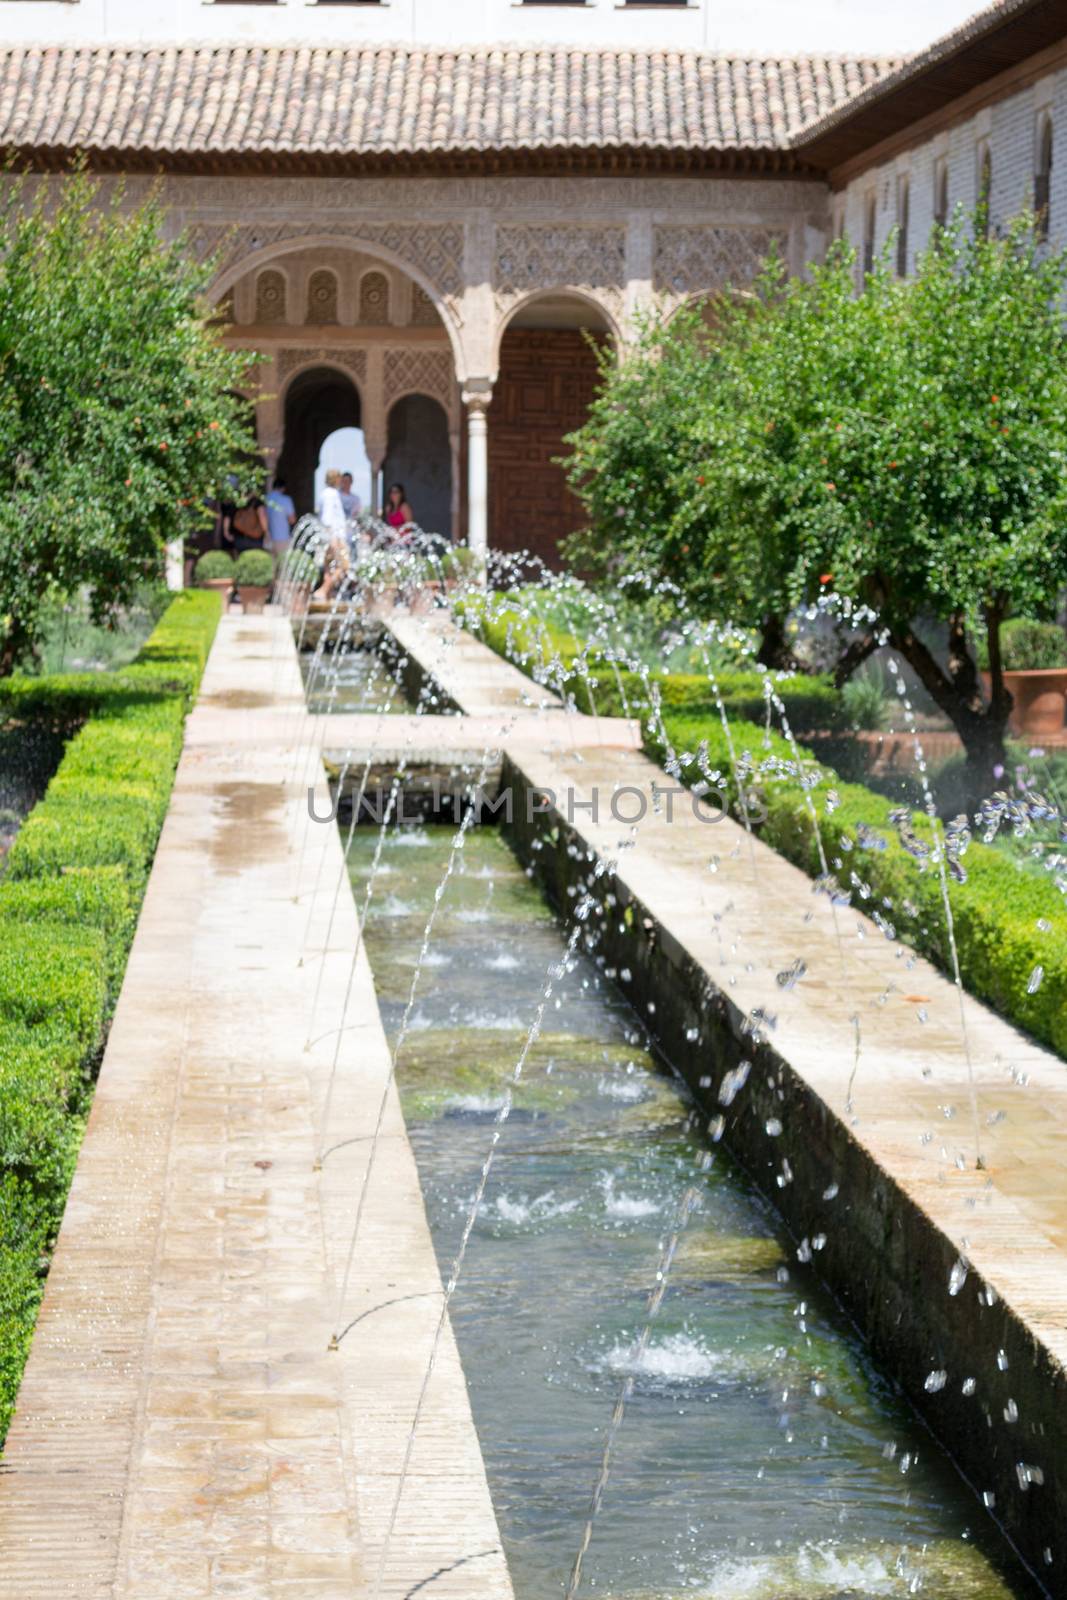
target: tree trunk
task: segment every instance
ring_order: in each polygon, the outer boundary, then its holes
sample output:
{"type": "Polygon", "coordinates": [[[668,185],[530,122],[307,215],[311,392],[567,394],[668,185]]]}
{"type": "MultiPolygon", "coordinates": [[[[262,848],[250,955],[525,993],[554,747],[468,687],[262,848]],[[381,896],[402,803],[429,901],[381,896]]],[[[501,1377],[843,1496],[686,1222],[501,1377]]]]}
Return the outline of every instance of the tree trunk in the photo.
{"type": "Polygon", "coordinates": [[[848,681],[856,670],[879,649],[878,639],[873,635],[866,635],[852,641],[842,655],[834,671],[834,686],[839,689],[848,681]]]}
{"type": "Polygon", "coordinates": [[[759,664],[775,670],[790,671],[803,671],[807,670],[793,653],[785,628],[785,619],[781,614],[772,613],[763,618],[761,630],[762,634],[760,648],[756,659],[759,664]]]}
{"type": "Polygon", "coordinates": [[[913,668],[939,708],[949,717],[965,748],[968,797],[975,805],[1002,785],[1007,762],[1005,738],[1012,700],[1003,683],[999,647],[999,615],[991,611],[986,613],[989,631],[992,690],[990,705],[984,705],[979,675],[965,642],[962,619],[950,620],[950,672],[943,670],[926,646],[909,627],[890,630],[890,643],[913,668]]]}

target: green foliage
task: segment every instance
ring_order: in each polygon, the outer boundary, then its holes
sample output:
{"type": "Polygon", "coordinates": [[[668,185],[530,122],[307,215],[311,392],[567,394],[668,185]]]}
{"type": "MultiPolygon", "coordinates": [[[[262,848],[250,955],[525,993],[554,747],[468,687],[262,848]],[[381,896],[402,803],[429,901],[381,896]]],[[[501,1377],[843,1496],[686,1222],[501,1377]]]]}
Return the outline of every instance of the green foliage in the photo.
{"type": "Polygon", "coordinates": [[[581,571],[599,577],[631,576],[646,584],[665,576],[691,596],[707,594],[698,553],[687,531],[688,509],[699,489],[707,447],[707,421],[718,405],[719,361],[698,311],[684,309],[669,321],[649,317],[639,327],[637,337],[620,361],[607,347],[599,352],[601,384],[585,425],[567,440],[573,450],[567,466],[571,483],[583,502],[590,521],[567,544],[568,560],[581,571]]]}
{"type": "Polygon", "coordinates": [[[119,866],[98,868],[69,867],[57,876],[16,881],[9,878],[0,883],[0,921],[4,935],[11,936],[12,927],[37,923],[62,924],[81,929],[97,929],[104,935],[108,960],[109,993],[117,993],[134,925],[129,881],[119,866]]]}
{"type": "Polygon", "coordinates": [[[235,578],[238,586],[254,586],[267,587],[272,583],[274,574],[274,564],[270,555],[265,550],[246,550],[239,555],[236,562],[235,578]]]}
{"type": "Polygon", "coordinates": [[[43,615],[42,628],[36,642],[34,657],[25,662],[26,670],[52,675],[68,671],[111,670],[122,667],[132,661],[173,598],[162,583],[147,582],[139,585],[131,602],[110,612],[101,623],[92,620],[90,596],[81,589],[64,603],[52,602],[43,615]]]}
{"type": "Polygon", "coordinates": [[[235,564],[233,559],[227,552],[220,550],[206,551],[198,560],[194,570],[195,581],[200,584],[213,580],[227,579],[232,581],[235,576],[235,564]]]}
{"type": "Polygon", "coordinates": [[[480,573],[483,563],[478,553],[467,546],[454,544],[449,546],[441,560],[441,568],[446,579],[452,579],[458,581],[469,581],[480,573]]]}
{"type": "Polygon", "coordinates": [[[0,889],[0,1435],[8,1424],[39,1303],[49,1248],[58,1229],[81,1135],[91,1075],[120,985],[138,909],[181,752],[183,719],[201,676],[222,607],[218,594],[192,593],[176,597],[134,663],[120,673],[8,679],[0,683],[0,716],[42,717],[50,727],[78,727],[47,790],[14,842],[0,889]]]}
{"type": "MultiPolygon", "coordinates": [[[[1067,641],[1062,627],[1054,623],[1037,621],[1026,618],[1013,618],[1002,625],[1000,633],[1001,654],[1004,669],[1015,671],[1050,669],[1067,667],[1067,641]]],[[[981,655],[981,666],[988,670],[989,662],[988,645],[984,640],[981,655]]]]}
{"type": "Polygon", "coordinates": [[[890,703],[886,688],[884,676],[879,668],[865,667],[844,685],[841,694],[844,717],[848,727],[855,730],[879,730],[886,726],[889,717],[890,703]]]}
{"type": "Polygon", "coordinates": [[[572,438],[571,478],[589,513],[590,527],[575,549],[582,562],[651,580],[664,573],[700,613],[755,626],[829,589],[872,608],[941,709],[952,718],[978,768],[1001,758],[1007,702],[995,689],[991,710],[984,706],[967,618],[996,631],[1009,611],[1049,612],[1067,578],[1067,347],[1062,310],[1067,257],[1037,244],[1029,216],[996,238],[958,218],[919,259],[914,278],[900,281],[882,262],[856,294],[856,257],[842,245],[803,278],[788,279],[780,262],[771,262],[750,296],[722,303],[712,344],[696,322],[647,327],[634,352],[606,376],[587,425],[572,438]],[[919,618],[935,619],[955,630],[954,648],[944,665],[922,643],[915,626],[919,618]]]}
{"type": "Polygon", "coordinates": [[[80,591],[88,593],[91,621],[98,622],[131,603],[139,585],[160,572],[162,544],[191,530],[202,517],[203,494],[254,451],[239,390],[249,356],[226,350],[203,297],[213,264],[194,262],[182,241],[165,239],[159,199],[131,208],[121,192],[106,198],[97,184],[80,174],[41,189],[36,198],[18,182],[8,186],[0,212],[0,612],[0,676],[31,656],[56,606],[80,591]]]}
{"type": "MultiPolygon", "coordinates": [[[[1002,850],[972,842],[963,858],[968,881],[950,884],[950,894],[961,974],[966,989],[1061,1053],[1067,1056],[1067,912],[1053,881],[1026,870],[1002,850]],[[1044,980],[1034,994],[1027,993],[1029,977],[1038,964],[1044,968],[1044,980]],[[1039,921],[1050,923],[1050,931],[1041,931],[1039,921]]],[[[816,812],[823,850],[838,880],[859,910],[878,913],[900,938],[951,974],[951,960],[937,868],[922,870],[901,844],[890,815],[895,805],[865,787],[840,781],[835,773],[802,751],[823,778],[809,793],[816,812]],[[826,804],[831,788],[837,804],[826,804]]],[[[736,780],[724,732],[718,720],[667,712],[663,718],[671,750],[680,759],[682,778],[696,783],[710,768],[719,778],[732,812],[740,816],[739,787],[745,791],[751,820],[760,837],[815,878],[823,872],[818,843],[804,791],[796,775],[793,749],[784,738],[748,723],[730,723],[735,751],[753,765],[736,780]]],[[[646,749],[658,760],[667,754],[662,731],[646,732],[646,749]]],[[[932,843],[931,823],[924,815],[911,818],[916,835],[932,843]]]]}

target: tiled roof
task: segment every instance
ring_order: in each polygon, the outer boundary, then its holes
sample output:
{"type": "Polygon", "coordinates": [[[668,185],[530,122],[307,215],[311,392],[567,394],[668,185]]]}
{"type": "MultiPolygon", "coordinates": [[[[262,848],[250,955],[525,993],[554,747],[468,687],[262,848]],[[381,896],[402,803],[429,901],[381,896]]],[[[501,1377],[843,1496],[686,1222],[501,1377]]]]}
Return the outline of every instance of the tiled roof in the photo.
{"type": "Polygon", "coordinates": [[[462,48],[189,46],[9,47],[0,50],[0,145],[26,152],[88,151],[111,156],[388,156],[468,155],[505,151],[784,151],[793,135],[896,70],[900,62],[825,56],[790,59],[744,59],[693,52],[509,46],[462,48]]]}

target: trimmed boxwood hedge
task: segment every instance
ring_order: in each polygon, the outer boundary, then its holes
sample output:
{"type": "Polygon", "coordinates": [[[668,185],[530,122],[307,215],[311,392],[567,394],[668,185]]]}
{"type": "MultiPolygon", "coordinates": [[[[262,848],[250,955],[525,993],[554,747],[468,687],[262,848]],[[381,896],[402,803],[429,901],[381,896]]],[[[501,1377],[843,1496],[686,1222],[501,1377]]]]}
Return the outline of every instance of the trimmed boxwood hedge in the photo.
{"type": "Polygon", "coordinates": [[[201,677],[222,610],[219,595],[203,591],[176,596],[136,660],[121,672],[0,680],[0,722],[39,720],[71,734],[59,769],[14,841],[0,885],[0,1438],[7,1429],[39,1304],[49,1250],[58,1230],[110,1015],[118,995],[143,891],[167,808],[183,737],[184,720],[201,677]]]}
{"type": "MultiPolygon", "coordinates": [[[[950,885],[951,904],[961,978],[968,991],[1067,1057],[1067,910],[1056,886],[998,849],[972,841],[963,859],[968,881],[950,885]],[[1045,975],[1035,993],[1028,993],[1028,980],[1038,965],[1045,975]]],[[[823,847],[832,872],[860,910],[877,913],[901,939],[950,974],[952,967],[938,871],[923,871],[901,844],[890,816],[895,804],[863,785],[846,782],[803,746],[800,753],[825,775],[814,795],[823,847]],[[829,813],[824,798],[831,787],[838,801],[829,813]]],[[[758,772],[768,758],[794,765],[794,752],[785,737],[767,730],[762,691],[755,697],[748,682],[758,674],[723,674],[719,682],[735,752],[752,756],[759,804],[749,812],[762,839],[815,878],[823,871],[804,790],[796,778],[758,772]]],[[[629,708],[642,719],[644,749],[657,761],[665,760],[664,731],[676,758],[682,758],[681,778],[696,783],[702,776],[694,756],[703,741],[712,771],[720,772],[733,814],[741,813],[718,707],[707,693],[707,682],[682,675],[656,680],[661,708],[652,714],[641,680],[627,676],[641,688],[629,708]]],[[[486,617],[483,601],[464,602],[462,621],[491,647],[540,680],[545,662],[556,652],[570,668],[564,684],[582,710],[590,709],[587,685],[571,665],[580,652],[580,642],[556,629],[537,627],[514,612],[486,617]]],[[[803,679],[777,685],[795,734],[840,725],[840,711],[828,712],[836,692],[826,679],[803,679]]],[[[604,715],[622,710],[610,663],[594,667],[596,710],[604,715]]],[[[911,825],[919,837],[931,838],[928,818],[914,814],[911,825]]],[[[551,675],[550,687],[559,688],[558,674],[551,675]]]]}

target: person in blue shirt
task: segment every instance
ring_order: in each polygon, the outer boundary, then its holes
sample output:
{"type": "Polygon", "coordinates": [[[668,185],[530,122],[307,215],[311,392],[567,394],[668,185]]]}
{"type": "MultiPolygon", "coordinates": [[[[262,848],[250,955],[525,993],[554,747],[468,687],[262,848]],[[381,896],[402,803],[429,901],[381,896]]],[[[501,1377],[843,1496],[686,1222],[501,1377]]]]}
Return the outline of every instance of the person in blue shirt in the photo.
{"type": "Polygon", "coordinates": [[[291,540],[293,527],[297,519],[294,501],[288,493],[286,481],[276,477],[265,501],[268,523],[270,548],[278,564],[286,556],[291,540]]]}

